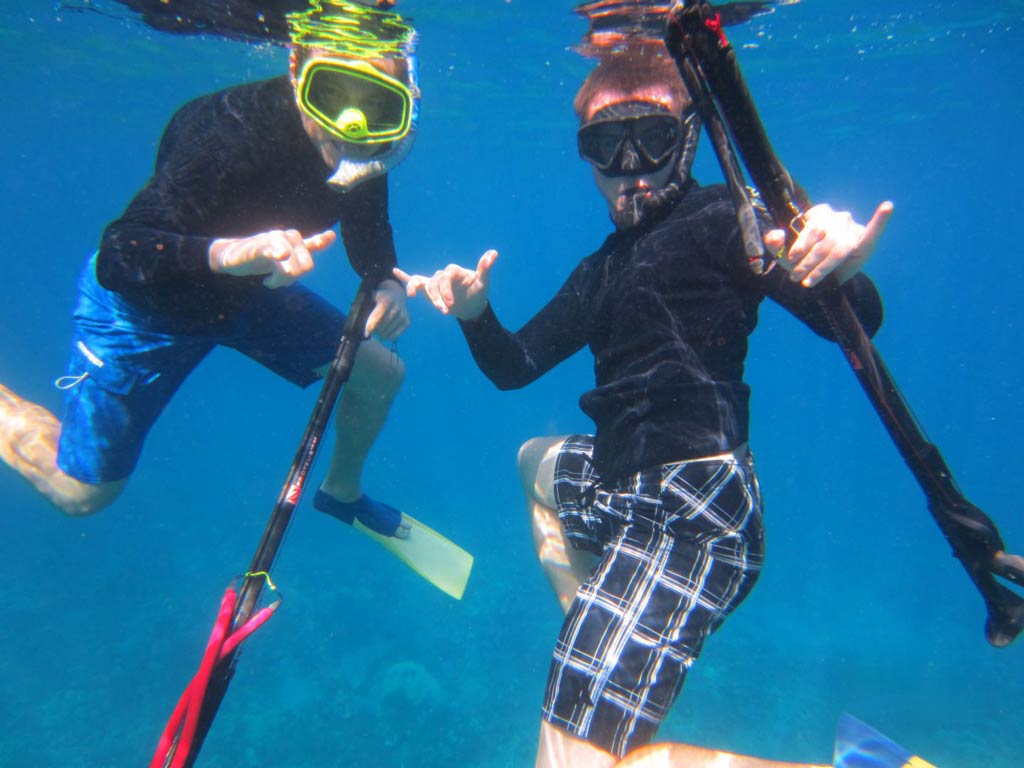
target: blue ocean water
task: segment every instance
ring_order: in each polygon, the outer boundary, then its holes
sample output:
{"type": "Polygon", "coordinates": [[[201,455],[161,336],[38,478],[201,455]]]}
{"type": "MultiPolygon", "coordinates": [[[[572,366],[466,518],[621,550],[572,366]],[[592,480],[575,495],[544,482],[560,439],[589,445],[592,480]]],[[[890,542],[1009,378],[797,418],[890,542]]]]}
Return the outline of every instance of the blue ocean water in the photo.
{"type": "MultiPolygon", "coordinates": [[[[365,487],[452,537],[478,558],[467,595],[458,603],[435,590],[368,541],[302,505],[276,567],[284,607],[249,643],[199,762],[204,767],[532,765],[543,686],[560,615],[534,558],[514,463],[516,448],[528,437],[590,429],[575,400],[591,384],[590,360],[581,354],[522,393],[499,393],[477,371],[454,324],[418,302],[400,351],[408,366],[408,380],[367,472],[365,487]]],[[[812,196],[866,217],[883,198],[896,201],[896,215],[869,269],[886,300],[886,322],[876,341],[903,390],[969,497],[997,520],[1011,548],[1024,549],[1018,433],[1024,422],[1018,288],[1024,276],[1018,236],[1024,80],[1017,59],[1024,42],[1024,3],[807,0],[733,32],[747,78],[782,158],[812,196]]],[[[754,391],[752,437],[767,502],[769,561],[755,592],[707,645],[660,737],[787,760],[828,760],[837,718],[849,711],[943,768],[1012,768],[1024,764],[1024,645],[995,650],[982,639],[983,605],[928,516],[922,497],[837,350],[766,304],[747,367],[754,391]]],[[[69,520],[52,511],[6,468],[0,470],[0,554],[6,586],[0,634],[0,766],[135,766],[148,760],[176,698],[198,664],[222,589],[249,562],[315,399],[230,351],[218,351],[189,380],[150,436],[139,470],[118,504],[94,517],[69,520]]],[[[163,35],[125,20],[57,11],[49,1],[32,0],[0,9],[1,201],[5,274],[0,289],[0,382],[49,408],[60,410],[52,380],[63,372],[76,274],[102,232],[149,175],[161,129],[174,109],[195,95],[285,71],[283,51],[163,35]]],[[[491,296],[506,323],[515,326],[543,304],[580,258],[598,247],[610,227],[587,168],[576,156],[571,98],[590,64],[568,49],[585,30],[568,0],[482,0],[457,4],[402,0],[421,32],[422,123],[416,150],[391,176],[392,217],[402,266],[421,272],[499,248],[491,296]]],[[[348,304],[357,284],[340,248],[324,256],[309,283],[339,304],[348,304]]],[[[720,176],[705,146],[695,174],[709,183],[720,176]]]]}

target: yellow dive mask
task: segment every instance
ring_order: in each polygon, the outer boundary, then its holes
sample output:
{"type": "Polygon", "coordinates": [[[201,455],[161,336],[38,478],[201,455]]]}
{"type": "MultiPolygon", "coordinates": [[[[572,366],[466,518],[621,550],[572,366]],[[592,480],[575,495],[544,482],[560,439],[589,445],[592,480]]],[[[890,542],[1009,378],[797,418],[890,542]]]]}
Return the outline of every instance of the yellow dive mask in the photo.
{"type": "MultiPolygon", "coordinates": [[[[312,58],[304,64],[299,78],[297,95],[300,108],[312,119],[334,137],[351,143],[368,144],[396,141],[409,133],[415,110],[414,94],[409,86],[380,72],[366,61],[331,58],[312,58]]],[[[410,58],[409,63],[411,77],[414,63],[410,58]]]]}

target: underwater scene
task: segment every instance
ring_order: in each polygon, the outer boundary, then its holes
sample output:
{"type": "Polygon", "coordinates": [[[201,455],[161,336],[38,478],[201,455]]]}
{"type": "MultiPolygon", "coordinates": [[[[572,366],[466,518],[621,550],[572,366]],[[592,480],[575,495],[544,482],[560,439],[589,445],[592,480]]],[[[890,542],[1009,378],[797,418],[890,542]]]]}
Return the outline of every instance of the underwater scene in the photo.
{"type": "MultiPolygon", "coordinates": [[[[525,389],[501,392],[478,370],[456,323],[418,298],[409,300],[410,326],[397,343],[406,378],[363,474],[363,489],[449,537],[476,558],[463,598],[457,601],[420,577],[378,543],[312,508],[312,485],[295,512],[271,575],[283,599],[275,615],[249,640],[195,765],[210,768],[346,766],[510,768],[533,765],[549,663],[563,616],[537,560],[516,462],[518,448],[529,438],[594,431],[577,400],[594,382],[593,356],[585,349],[525,389]]],[[[1024,2],[801,0],[727,30],[778,156],[811,197],[866,221],[882,200],[893,200],[896,211],[866,268],[885,304],[884,322],[874,341],[914,414],[945,458],[963,494],[994,520],[1012,553],[1024,550],[1020,432],[1024,425],[1021,217],[1024,2]]],[[[765,501],[766,563],[754,591],[706,644],[656,739],[788,761],[831,762],[837,721],[848,712],[939,768],[1016,768],[1024,763],[1024,640],[996,649],[985,640],[986,605],[932,518],[925,498],[838,348],[766,300],[745,365],[751,392],[750,440],[765,501]]],[[[155,424],[124,494],[106,510],[78,518],[60,514],[11,469],[0,465],[0,560],[5,577],[0,642],[0,766],[101,768],[147,764],[179,696],[200,663],[224,587],[248,568],[317,398],[232,349],[218,348],[192,373],[155,424]]],[[[60,416],[78,276],[103,233],[150,177],[162,132],[174,111],[198,95],[287,73],[289,53],[279,45],[156,31],[117,2],[27,0],[0,5],[2,124],[0,204],[5,254],[0,296],[0,384],[60,416]]],[[[489,297],[505,325],[515,330],[534,315],[614,229],[588,166],[577,153],[573,97],[594,64],[575,49],[588,28],[570,0],[401,0],[395,8],[416,26],[421,103],[414,150],[388,174],[390,218],[401,269],[427,275],[453,262],[471,267],[488,248],[498,250],[489,297]]],[[[303,283],[346,311],[359,285],[341,242],[319,254],[303,283]]],[[[722,172],[704,136],[692,172],[702,184],[721,183],[722,172]]],[[[335,435],[331,428],[309,483],[321,483],[335,435]]]]}

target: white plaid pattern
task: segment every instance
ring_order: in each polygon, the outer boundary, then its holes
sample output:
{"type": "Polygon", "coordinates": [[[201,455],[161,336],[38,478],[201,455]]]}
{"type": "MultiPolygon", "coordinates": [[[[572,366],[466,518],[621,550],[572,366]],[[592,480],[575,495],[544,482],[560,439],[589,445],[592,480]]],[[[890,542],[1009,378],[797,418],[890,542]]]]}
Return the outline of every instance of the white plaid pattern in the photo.
{"type": "Polygon", "coordinates": [[[556,463],[555,494],[564,529],[575,545],[604,553],[600,562],[576,596],[556,645],[545,698],[544,719],[618,756],[651,740],[678,693],[686,673],[700,652],[704,640],[748,594],[760,572],[764,551],[761,505],[751,458],[730,456],[666,465],[633,475],[612,488],[605,488],[589,462],[590,437],[574,436],[567,441],[556,463]]]}

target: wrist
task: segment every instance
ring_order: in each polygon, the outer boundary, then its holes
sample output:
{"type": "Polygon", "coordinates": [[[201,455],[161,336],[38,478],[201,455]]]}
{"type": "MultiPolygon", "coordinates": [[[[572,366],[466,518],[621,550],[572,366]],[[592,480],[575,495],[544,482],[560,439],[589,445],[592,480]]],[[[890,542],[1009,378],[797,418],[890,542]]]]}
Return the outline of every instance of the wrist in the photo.
{"type": "Polygon", "coordinates": [[[839,285],[841,285],[845,283],[855,275],[859,273],[861,264],[847,264],[843,263],[834,270],[834,274],[839,285]]]}
{"type": "Polygon", "coordinates": [[[489,306],[489,301],[485,300],[479,307],[467,308],[467,310],[457,314],[456,317],[463,322],[473,323],[479,321],[483,316],[489,306]]]}
{"type": "Polygon", "coordinates": [[[229,248],[235,241],[231,239],[222,238],[212,241],[208,249],[208,262],[211,272],[215,273],[219,273],[223,271],[225,256],[229,248]]]}

